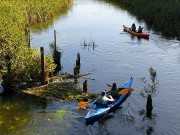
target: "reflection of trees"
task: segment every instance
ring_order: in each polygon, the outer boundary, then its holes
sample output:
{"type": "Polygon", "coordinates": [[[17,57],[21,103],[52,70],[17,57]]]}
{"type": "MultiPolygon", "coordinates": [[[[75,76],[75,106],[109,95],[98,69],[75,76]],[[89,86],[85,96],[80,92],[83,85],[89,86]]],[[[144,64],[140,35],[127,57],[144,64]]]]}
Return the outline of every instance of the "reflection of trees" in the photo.
{"type": "Polygon", "coordinates": [[[26,106],[22,103],[24,102],[8,102],[1,104],[0,105],[0,134],[4,135],[7,134],[12,133],[20,129],[28,124],[32,118],[31,114],[29,114],[29,111],[28,111],[26,106]]]}
{"type": "Polygon", "coordinates": [[[85,39],[84,40],[83,44],[80,45],[82,45],[84,50],[88,49],[86,50],[90,51],[91,47],[94,51],[97,46],[98,46],[95,42],[95,41],[86,42],[85,39]]]}
{"type": "Polygon", "coordinates": [[[29,125],[29,124],[32,120],[34,116],[31,113],[32,108],[39,108],[46,109],[47,105],[46,99],[44,99],[34,96],[26,94],[18,94],[10,96],[12,95],[4,97],[3,98],[0,102],[0,135],[5,135],[14,133],[20,130],[29,125]]]}

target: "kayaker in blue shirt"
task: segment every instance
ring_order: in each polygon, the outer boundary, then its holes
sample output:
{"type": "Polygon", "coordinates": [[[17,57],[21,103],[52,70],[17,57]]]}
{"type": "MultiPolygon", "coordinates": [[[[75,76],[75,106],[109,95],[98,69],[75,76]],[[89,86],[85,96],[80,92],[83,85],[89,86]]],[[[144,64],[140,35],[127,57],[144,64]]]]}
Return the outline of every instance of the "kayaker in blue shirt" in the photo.
{"type": "Polygon", "coordinates": [[[106,106],[108,105],[108,101],[110,101],[110,102],[114,101],[114,100],[110,94],[108,99],[107,95],[106,97],[106,93],[107,92],[103,91],[101,93],[94,102],[96,104],[106,106]]]}

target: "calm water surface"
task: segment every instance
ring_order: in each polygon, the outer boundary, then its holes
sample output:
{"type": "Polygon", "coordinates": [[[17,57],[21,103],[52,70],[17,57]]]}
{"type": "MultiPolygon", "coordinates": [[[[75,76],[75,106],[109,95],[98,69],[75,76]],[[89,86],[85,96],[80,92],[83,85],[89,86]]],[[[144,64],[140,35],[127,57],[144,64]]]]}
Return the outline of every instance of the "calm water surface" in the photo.
{"type": "MultiPolygon", "coordinates": [[[[13,115],[18,116],[22,114],[25,118],[14,124],[16,129],[11,133],[17,135],[22,134],[35,135],[33,134],[42,135],[46,134],[50,135],[54,134],[61,135],[110,135],[143,135],[147,134],[160,135],[176,135],[180,134],[180,97],[180,82],[180,42],[173,39],[167,39],[159,34],[151,30],[146,28],[146,24],[137,20],[135,16],[131,16],[127,11],[113,5],[97,0],[75,0],[74,5],[66,15],[60,17],[50,26],[39,31],[32,31],[32,46],[38,49],[43,45],[46,54],[50,54],[49,45],[54,40],[53,35],[55,29],[57,32],[57,43],[58,47],[63,54],[61,59],[61,63],[63,68],[60,72],[64,72],[73,73],[73,69],[78,51],[81,56],[81,73],[91,72],[93,73],[78,81],[82,82],[88,78],[88,87],[89,91],[98,93],[102,90],[108,89],[105,84],[115,82],[118,84],[128,80],[132,76],[134,79],[132,86],[135,90],[129,98],[123,103],[122,108],[113,113],[106,119],[87,126],[84,122],[84,117],[88,110],[77,110],[77,101],[71,101],[64,103],[59,101],[49,102],[45,105],[40,101],[30,101],[34,104],[27,105],[26,99],[8,101],[11,104],[19,104],[25,108],[22,112],[15,111],[13,115]],[[144,114],[140,115],[140,111],[145,110],[146,100],[138,94],[143,90],[144,84],[138,79],[145,76],[147,83],[151,84],[148,68],[153,67],[157,73],[158,86],[156,94],[153,97],[153,119],[144,118],[144,114]],[[128,34],[123,31],[123,25],[131,26],[133,22],[144,27],[144,31],[150,34],[150,40],[139,39],[128,34]],[[84,39],[86,43],[96,42],[95,49],[91,46],[83,47],[84,39]],[[23,125],[19,123],[24,121],[23,125]]],[[[8,126],[7,122],[14,120],[16,117],[5,115],[3,111],[0,115],[0,134],[5,133],[10,134],[11,129],[7,130],[8,126]],[[6,116],[4,123],[1,120],[3,116],[6,116]]],[[[1,96],[0,106],[7,105],[7,101],[1,96]]]]}

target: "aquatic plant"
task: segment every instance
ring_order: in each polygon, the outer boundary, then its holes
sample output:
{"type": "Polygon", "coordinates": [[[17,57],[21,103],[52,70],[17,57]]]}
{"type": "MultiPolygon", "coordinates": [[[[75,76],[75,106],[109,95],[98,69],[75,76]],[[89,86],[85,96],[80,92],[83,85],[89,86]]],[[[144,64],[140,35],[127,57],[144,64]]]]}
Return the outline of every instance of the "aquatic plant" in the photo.
{"type": "Polygon", "coordinates": [[[139,80],[143,83],[144,87],[142,91],[141,90],[140,94],[142,97],[147,97],[148,94],[155,95],[157,90],[157,85],[158,83],[156,71],[151,67],[149,69],[151,83],[148,83],[148,81],[145,77],[141,77],[139,80]]]}

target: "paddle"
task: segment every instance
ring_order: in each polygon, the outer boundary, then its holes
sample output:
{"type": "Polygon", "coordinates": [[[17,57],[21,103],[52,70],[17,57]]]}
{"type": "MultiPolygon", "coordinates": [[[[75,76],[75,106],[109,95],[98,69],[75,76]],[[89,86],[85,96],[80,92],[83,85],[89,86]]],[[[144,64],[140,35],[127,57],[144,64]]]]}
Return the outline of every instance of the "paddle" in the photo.
{"type": "Polygon", "coordinates": [[[79,102],[77,106],[77,107],[81,109],[85,107],[90,103],[88,102],[79,102]]]}
{"type": "Polygon", "coordinates": [[[131,88],[126,88],[122,90],[117,94],[126,94],[130,91],[133,91],[135,89],[131,88]]]}
{"type": "Polygon", "coordinates": [[[106,84],[108,87],[112,87],[114,85],[110,84],[106,84]]]}

